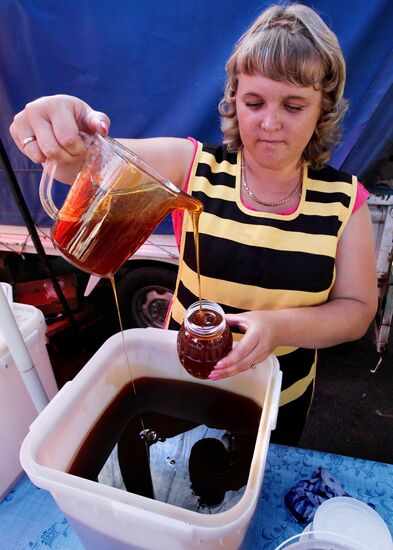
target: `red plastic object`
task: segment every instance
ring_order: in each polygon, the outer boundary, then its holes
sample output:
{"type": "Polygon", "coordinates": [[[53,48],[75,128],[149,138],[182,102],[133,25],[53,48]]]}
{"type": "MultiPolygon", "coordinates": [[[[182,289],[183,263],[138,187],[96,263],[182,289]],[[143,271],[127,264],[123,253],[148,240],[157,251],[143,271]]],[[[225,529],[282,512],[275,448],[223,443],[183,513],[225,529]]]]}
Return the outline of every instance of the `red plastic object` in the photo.
{"type": "MultiPolygon", "coordinates": [[[[33,281],[18,283],[15,284],[13,293],[15,302],[27,304],[37,307],[46,315],[62,312],[63,308],[60,302],[50,279],[43,279],[33,281]]],[[[75,275],[69,274],[57,277],[60,286],[69,305],[72,310],[77,310],[79,306],[77,295],[77,281],[75,275]]]]}

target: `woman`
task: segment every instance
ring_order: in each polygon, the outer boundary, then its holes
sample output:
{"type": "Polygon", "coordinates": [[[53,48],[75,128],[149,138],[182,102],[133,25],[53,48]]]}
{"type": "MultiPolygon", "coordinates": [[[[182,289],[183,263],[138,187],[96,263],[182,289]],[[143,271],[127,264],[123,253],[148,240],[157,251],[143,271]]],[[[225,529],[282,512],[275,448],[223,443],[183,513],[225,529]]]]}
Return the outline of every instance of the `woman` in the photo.
{"type": "MultiPolygon", "coordinates": [[[[204,209],[200,224],[201,273],[203,298],[221,303],[236,334],[245,333],[235,348],[217,364],[210,377],[214,380],[234,375],[255,365],[273,352],[278,356],[284,374],[276,439],[287,444],[297,444],[312,400],[316,366],[316,349],[359,338],[365,333],[376,311],[376,279],[370,217],[365,202],[367,195],[355,178],[327,166],[331,149],[338,142],[339,126],[346,104],[344,99],[345,65],[336,37],[313,10],[298,3],[285,7],[274,6],[264,11],[237,44],[227,66],[228,78],[224,97],[220,104],[224,145],[215,147],[201,144],[191,139],[161,138],[141,140],[119,140],[155,166],[173,182],[202,200],[204,209]]],[[[72,182],[83,157],[84,150],[79,131],[108,133],[109,119],[80,100],[69,96],[55,96],[34,101],[16,116],[10,131],[21,150],[37,163],[53,157],[60,164],[56,176],[60,181],[72,182]]],[[[178,281],[169,324],[169,328],[178,328],[186,309],[197,297],[197,293],[191,225],[186,214],[183,224],[178,281]]]]}

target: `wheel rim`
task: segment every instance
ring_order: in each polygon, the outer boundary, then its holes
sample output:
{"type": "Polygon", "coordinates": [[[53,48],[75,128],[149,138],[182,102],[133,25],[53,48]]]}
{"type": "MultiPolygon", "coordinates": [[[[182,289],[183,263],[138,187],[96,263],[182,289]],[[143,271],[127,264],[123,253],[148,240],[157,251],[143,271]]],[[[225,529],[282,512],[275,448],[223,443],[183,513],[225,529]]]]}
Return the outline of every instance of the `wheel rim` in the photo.
{"type": "Polygon", "coordinates": [[[154,286],[147,286],[135,292],[132,301],[132,314],[139,327],[145,327],[164,328],[168,309],[171,300],[173,296],[173,291],[168,289],[169,288],[154,286]]]}

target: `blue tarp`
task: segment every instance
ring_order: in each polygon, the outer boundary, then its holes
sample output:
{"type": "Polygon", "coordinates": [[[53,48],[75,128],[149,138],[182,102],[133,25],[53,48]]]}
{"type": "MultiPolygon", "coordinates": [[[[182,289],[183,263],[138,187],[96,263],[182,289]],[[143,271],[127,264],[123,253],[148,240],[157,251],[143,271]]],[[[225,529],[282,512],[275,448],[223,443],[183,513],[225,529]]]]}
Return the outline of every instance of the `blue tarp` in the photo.
{"type": "MultiPolygon", "coordinates": [[[[147,0],[56,0],[2,0],[0,4],[0,128],[1,136],[36,224],[48,225],[49,221],[40,207],[37,194],[37,186],[41,170],[22,155],[9,137],[8,128],[15,114],[29,101],[44,94],[67,93],[81,97],[97,109],[106,112],[112,120],[111,135],[116,137],[181,136],[191,135],[200,140],[217,142],[221,139],[217,106],[222,93],[225,75],[224,66],[236,40],[268,2],[252,0],[147,0]]],[[[303,2],[315,8],[338,35],[348,66],[347,96],[352,105],[346,118],[344,140],[333,158],[333,164],[362,176],[393,135],[393,103],[391,99],[393,76],[393,8],[391,0],[316,0],[303,2]]],[[[0,223],[18,224],[22,221],[4,178],[0,172],[0,223]]],[[[56,200],[61,203],[66,187],[58,183],[56,200]]]]}

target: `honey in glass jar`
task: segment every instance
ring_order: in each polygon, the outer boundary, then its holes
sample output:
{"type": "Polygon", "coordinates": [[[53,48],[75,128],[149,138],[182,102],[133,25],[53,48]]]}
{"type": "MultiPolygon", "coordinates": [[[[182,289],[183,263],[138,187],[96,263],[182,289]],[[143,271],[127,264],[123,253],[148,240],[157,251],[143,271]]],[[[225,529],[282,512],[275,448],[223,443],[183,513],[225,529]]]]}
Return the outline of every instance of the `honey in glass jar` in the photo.
{"type": "Polygon", "coordinates": [[[231,351],[233,342],[232,334],[226,322],[223,309],[216,303],[206,300],[202,300],[194,303],[187,309],[182,326],[179,331],[177,341],[177,348],[180,361],[186,370],[194,377],[203,379],[207,378],[217,362],[231,351]]]}

